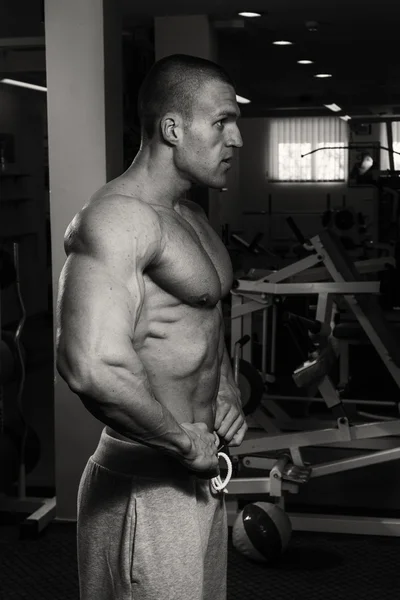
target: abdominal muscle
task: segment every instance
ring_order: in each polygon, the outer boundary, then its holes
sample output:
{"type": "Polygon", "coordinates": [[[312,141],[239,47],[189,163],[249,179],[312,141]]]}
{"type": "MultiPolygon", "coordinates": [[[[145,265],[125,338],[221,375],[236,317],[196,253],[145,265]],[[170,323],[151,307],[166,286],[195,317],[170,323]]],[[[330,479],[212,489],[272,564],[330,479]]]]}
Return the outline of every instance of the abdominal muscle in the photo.
{"type": "MultiPolygon", "coordinates": [[[[223,349],[220,338],[221,324],[221,316],[217,307],[197,308],[180,303],[175,306],[163,307],[157,306],[157,310],[152,311],[150,307],[145,307],[136,329],[134,348],[146,371],[152,391],[157,401],[169,410],[179,424],[185,423],[204,422],[211,433],[214,429],[216,399],[219,387],[220,371],[223,349]],[[152,313],[157,315],[157,319],[152,318],[152,313]]],[[[127,439],[113,431],[112,435],[121,439],[127,439]]]]}

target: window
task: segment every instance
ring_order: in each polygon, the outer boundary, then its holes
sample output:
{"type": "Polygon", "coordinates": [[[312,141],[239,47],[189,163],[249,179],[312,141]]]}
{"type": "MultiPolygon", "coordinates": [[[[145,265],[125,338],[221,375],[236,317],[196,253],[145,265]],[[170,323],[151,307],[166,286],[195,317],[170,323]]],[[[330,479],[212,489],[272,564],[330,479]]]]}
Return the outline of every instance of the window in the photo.
{"type": "Polygon", "coordinates": [[[312,179],[312,155],[305,156],[304,155],[311,152],[311,144],[305,143],[296,143],[278,142],[278,180],[285,181],[308,181],[312,179]]]}
{"type": "MultiPolygon", "coordinates": [[[[400,171],[400,154],[396,154],[400,152],[400,122],[392,122],[393,149],[396,153],[393,154],[394,162],[394,169],[400,171]]],[[[382,148],[381,151],[381,170],[390,169],[389,155],[388,151],[382,148]]],[[[381,122],[381,143],[382,147],[388,148],[388,144],[386,124],[381,122]]]]}
{"type": "Polygon", "coordinates": [[[321,181],[344,181],[347,174],[347,152],[344,148],[348,142],[348,128],[346,123],[336,117],[326,118],[293,118],[271,119],[269,130],[269,172],[271,181],[302,182],[321,181]]]}

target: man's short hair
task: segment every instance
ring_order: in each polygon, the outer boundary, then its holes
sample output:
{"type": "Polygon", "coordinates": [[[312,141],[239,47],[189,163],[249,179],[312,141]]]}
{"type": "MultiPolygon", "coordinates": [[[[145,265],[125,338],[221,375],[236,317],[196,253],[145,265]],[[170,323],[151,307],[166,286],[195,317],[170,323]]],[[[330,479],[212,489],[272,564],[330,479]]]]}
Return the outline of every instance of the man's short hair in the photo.
{"type": "Polygon", "coordinates": [[[211,80],[218,80],[235,87],[232,80],[222,67],[211,61],[190,55],[176,54],[165,57],[154,64],[146,76],[139,91],[138,104],[138,112],[141,123],[142,135],[150,140],[154,135],[156,127],[163,115],[170,111],[176,111],[183,115],[185,120],[190,121],[192,114],[192,108],[199,89],[205,83],[211,80]]]}

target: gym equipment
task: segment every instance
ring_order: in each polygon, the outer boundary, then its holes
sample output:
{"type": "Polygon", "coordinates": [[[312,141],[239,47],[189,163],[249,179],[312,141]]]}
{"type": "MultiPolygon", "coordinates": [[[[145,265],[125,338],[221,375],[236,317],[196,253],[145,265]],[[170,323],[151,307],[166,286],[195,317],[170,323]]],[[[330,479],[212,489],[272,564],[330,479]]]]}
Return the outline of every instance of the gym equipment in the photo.
{"type": "Polygon", "coordinates": [[[255,561],[265,563],[270,563],[279,559],[289,543],[292,531],[291,521],[285,511],[276,504],[267,502],[257,502],[255,503],[246,505],[239,513],[233,525],[232,532],[232,541],[235,549],[247,557],[255,561]]]}
{"type": "Polygon", "coordinates": [[[237,366],[238,372],[237,381],[241,390],[242,407],[243,411],[246,416],[252,414],[259,405],[264,393],[264,383],[256,368],[248,362],[239,358],[237,366]],[[246,383],[242,383],[244,379],[246,383]]]}
{"type": "MultiPolygon", "coordinates": [[[[7,418],[2,412],[1,419],[1,443],[7,446],[7,452],[0,450],[0,457],[4,457],[0,462],[0,491],[4,492],[13,483],[17,480],[19,470],[18,465],[19,449],[22,437],[25,436],[25,467],[27,475],[33,470],[40,458],[40,441],[35,431],[24,422],[22,418],[7,418]],[[3,459],[6,454],[11,458],[3,459]]],[[[19,376],[24,377],[20,361],[25,366],[26,355],[24,347],[20,342],[18,348],[16,343],[15,335],[4,329],[0,343],[0,394],[5,385],[18,380],[19,376]]],[[[17,395],[19,411],[21,409],[22,391],[17,395]]],[[[0,401],[0,405],[4,408],[4,397],[0,401]]]]}
{"type": "Polygon", "coordinates": [[[218,458],[224,460],[226,464],[227,470],[227,474],[223,481],[220,475],[219,475],[211,480],[211,484],[213,491],[218,492],[222,492],[227,493],[226,487],[230,481],[233,471],[232,464],[228,455],[224,452],[218,451],[218,458]]]}
{"type": "Polygon", "coordinates": [[[230,232],[225,227],[224,234],[226,240],[225,244],[230,256],[234,272],[236,277],[240,277],[244,273],[252,266],[258,265],[262,267],[272,268],[276,268],[282,263],[282,259],[278,255],[273,253],[267,246],[262,244],[264,233],[259,231],[255,234],[252,240],[248,241],[242,236],[240,231],[234,231],[230,232]]]}
{"type": "Polygon", "coordinates": [[[263,232],[257,232],[253,239],[249,243],[243,238],[236,233],[232,232],[230,235],[230,240],[233,241],[243,248],[251,254],[259,255],[260,254],[271,257],[275,259],[279,257],[266,247],[265,247],[260,244],[261,240],[265,237],[263,232]]]}
{"type": "MultiPolygon", "coordinates": [[[[400,418],[352,423],[346,411],[346,400],[342,399],[325,369],[317,368],[317,376],[312,382],[321,394],[321,398],[270,395],[264,392],[260,404],[251,416],[254,424],[265,431],[249,430],[247,437],[239,448],[230,448],[231,457],[237,465],[269,472],[269,477],[232,478],[228,486],[227,505],[230,524],[234,522],[238,512],[237,496],[263,494],[282,499],[285,493],[296,493],[309,479],[400,459],[400,447],[362,454],[335,461],[313,465],[305,465],[301,452],[303,447],[335,444],[355,450],[361,449],[365,441],[400,435],[400,418]],[[280,400],[324,402],[332,415],[331,421],[323,423],[291,418],[278,402],[280,400]]],[[[325,346],[330,342],[334,351],[339,354],[333,333],[338,305],[345,303],[374,347],[397,386],[400,387],[400,347],[391,327],[384,317],[376,297],[379,292],[379,281],[362,280],[361,273],[377,272],[384,268],[389,258],[352,262],[337,237],[329,231],[324,231],[309,240],[305,239],[292,219],[289,223],[297,238],[308,252],[308,256],[278,271],[272,271],[257,280],[239,280],[235,282],[232,297],[231,351],[234,356],[237,340],[252,333],[252,313],[263,310],[263,353],[260,377],[265,384],[274,372],[276,336],[276,300],[282,296],[311,296],[317,298],[314,327],[325,331],[325,346]],[[269,335],[268,311],[272,311],[272,327],[269,335]]],[[[327,515],[291,515],[292,527],[299,530],[351,533],[400,536],[400,519],[364,518],[327,515]]],[[[241,350],[240,359],[251,362],[251,344],[246,344],[241,350]]],[[[357,404],[377,405],[381,402],[357,400],[357,404]]],[[[398,404],[392,401],[391,406],[398,410],[398,404]]],[[[315,358],[317,362],[321,351],[320,347],[315,358]]]]}
{"type": "Polygon", "coordinates": [[[347,251],[351,251],[360,248],[364,248],[367,242],[367,226],[365,216],[360,212],[356,212],[352,207],[341,207],[332,209],[325,211],[322,216],[322,223],[323,227],[329,229],[341,238],[341,241],[347,251]]]}
{"type": "MultiPolygon", "coordinates": [[[[26,475],[37,463],[40,453],[40,447],[39,438],[26,420],[23,399],[26,375],[25,366],[25,353],[21,343],[21,337],[26,319],[25,307],[21,291],[20,278],[19,244],[13,241],[13,255],[12,268],[8,262],[7,271],[7,277],[2,278],[2,284],[9,286],[15,284],[17,297],[21,315],[16,330],[12,335],[8,332],[1,332],[0,345],[1,359],[5,358],[5,365],[2,365],[0,383],[0,512],[15,512],[29,515],[22,523],[21,532],[37,534],[55,517],[56,498],[42,498],[26,497],[26,475]],[[17,427],[7,427],[4,411],[4,386],[11,378],[16,376],[18,383],[16,402],[19,422],[17,427]],[[17,497],[13,496],[13,486],[17,482],[17,497]],[[11,273],[15,275],[14,281],[11,281],[11,273]]],[[[3,251],[3,257],[9,255],[3,251]]]]}
{"type": "MultiPolygon", "coordinates": [[[[302,157],[329,149],[337,149],[348,150],[350,159],[350,152],[354,150],[358,153],[358,159],[349,171],[349,185],[367,185],[376,189],[376,207],[372,225],[376,232],[372,235],[374,246],[377,250],[387,244],[399,242],[400,236],[399,220],[400,214],[400,203],[399,199],[400,181],[399,172],[394,169],[394,155],[399,153],[393,149],[392,121],[397,120],[392,117],[389,117],[385,120],[386,124],[389,147],[385,147],[378,142],[351,143],[347,146],[321,147],[306,153],[302,157]],[[386,170],[380,170],[380,155],[382,150],[388,153],[390,169],[386,170]]],[[[365,233],[362,223],[360,230],[357,224],[354,228],[351,236],[342,235],[352,248],[353,243],[357,244],[357,237],[361,236],[361,245],[366,244],[365,233]]],[[[344,213],[338,217],[341,224],[338,229],[344,231],[351,221],[350,214],[344,213]]],[[[323,225],[327,226],[328,222],[335,227],[336,216],[327,214],[330,212],[330,205],[323,218],[323,225]]],[[[374,122],[374,118],[369,122],[374,122]]],[[[350,210],[343,207],[346,211],[350,210]]]]}

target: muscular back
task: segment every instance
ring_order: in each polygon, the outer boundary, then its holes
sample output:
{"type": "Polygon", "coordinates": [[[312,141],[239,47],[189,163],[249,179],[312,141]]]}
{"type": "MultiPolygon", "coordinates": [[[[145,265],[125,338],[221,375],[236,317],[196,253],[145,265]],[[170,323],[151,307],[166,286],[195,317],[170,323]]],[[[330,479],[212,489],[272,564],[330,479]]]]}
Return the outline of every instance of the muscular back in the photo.
{"type": "Polygon", "coordinates": [[[229,258],[224,247],[196,206],[185,202],[177,211],[147,204],[129,197],[115,195],[96,199],[77,216],[67,231],[65,244],[68,257],[61,279],[59,346],[59,370],[75,373],[76,380],[81,379],[85,365],[100,361],[128,366],[133,352],[139,359],[138,379],[146,379],[158,401],[168,408],[179,422],[203,420],[211,424],[213,417],[213,405],[219,381],[219,368],[222,356],[220,298],[229,291],[232,277],[229,258]]]}

